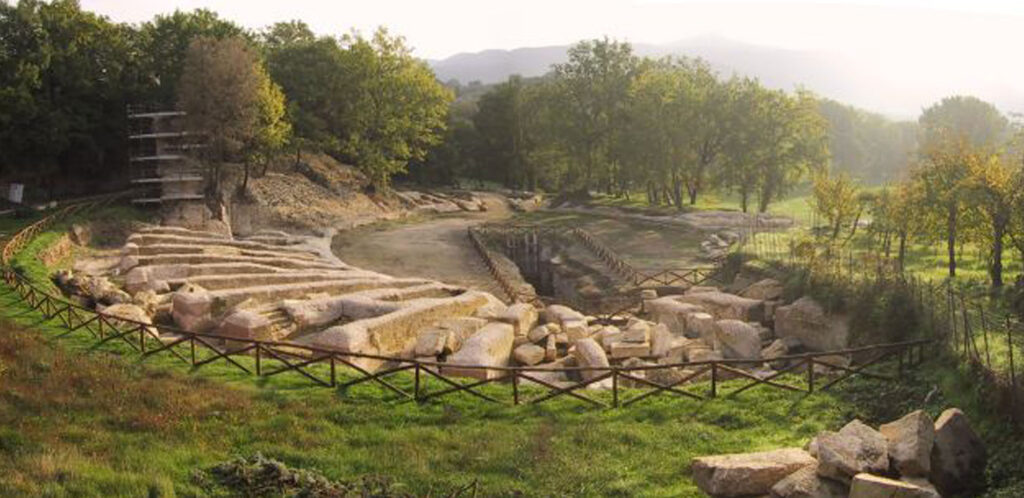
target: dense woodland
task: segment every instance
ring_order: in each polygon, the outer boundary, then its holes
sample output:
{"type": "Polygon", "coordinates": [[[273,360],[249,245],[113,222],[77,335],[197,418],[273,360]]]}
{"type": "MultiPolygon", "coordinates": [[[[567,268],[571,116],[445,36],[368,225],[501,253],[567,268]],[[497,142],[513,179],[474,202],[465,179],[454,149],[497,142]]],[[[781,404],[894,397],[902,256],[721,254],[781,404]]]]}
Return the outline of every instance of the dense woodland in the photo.
{"type": "Polygon", "coordinates": [[[257,174],[272,156],[321,150],[362,169],[379,189],[395,175],[431,183],[453,183],[465,177],[498,181],[509,187],[566,191],[604,191],[619,195],[646,195],[651,203],[684,206],[709,189],[736,191],[746,207],[762,209],[813,171],[829,167],[874,184],[898,177],[915,146],[915,124],[895,122],[799,91],[785,92],[766,88],[753,79],[716,75],[705,62],[681,58],[657,60],[636,57],[627,43],[605,40],[582,41],[571,49],[569,62],[555,66],[548,76],[526,80],[516,77],[498,85],[439,83],[424,61],[414,58],[402,38],[381,30],[371,35],[317,36],[302,22],[284,22],[259,30],[248,30],[205,9],[162,15],[139,25],[119,24],[81,9],[75,0],[0,2],[0,177],[17,179],[56,194],[69,178],[88,185],[127,177],[126,105],[178,107],[190,112],[192,126],[203,129],[211,143],[202,157],[216,171],[223,162],[243,163],[257,174]]]}
{"type": "Polygon", "coordinates": [[[1004,247],[1008,245],[1024,254],[1024,191],[1019,126],[993,106],[972,97],[951,97],[925,110],[916,122],[899,122],[818,97],[805,90],[784,91],[765,87],[752,77],[717,75],[705,61],[673,57],[656,60],[634,56],[630,44],[607,39],[581,41],[570,49],[568,60],[540,78],[512,78],[498,85],[440,83],[425,62],[414,57],[402,38],[381,29],[371,35],[317,36],[303,22],[283,22],[253,32],[205,10],[162,15],[140,25],[119,24],[81,9],[75,0],[21,0],[16,4],[0,2],[0,178],[20,180],[53,195],[72,184],[89,189],[127,179],[126,106],[141,104],[186,110],[190,129],[201,130],[206,144],[199,159],[210,168],[211,190],[218,191],[222,164],[244,165],[243,189],[251,176],[263,174],[272,158],[301,161],[303,152],[322,151],[363,170],[374,189],[387,189],[394,177],[450,185],[472,178],[497,182],[507,187],[587,195],[598,192],[683,209],[709,192],[733,194],[741,210],[762,212],[798,185],[813,185],[815,209],[828,223],[830,240],[843,242],[868,218],[885,251],[900,260],[910,240],[944,240],[952,276],[964,242],[987,246],[993,285],[1001,285],[1004,247]]]}

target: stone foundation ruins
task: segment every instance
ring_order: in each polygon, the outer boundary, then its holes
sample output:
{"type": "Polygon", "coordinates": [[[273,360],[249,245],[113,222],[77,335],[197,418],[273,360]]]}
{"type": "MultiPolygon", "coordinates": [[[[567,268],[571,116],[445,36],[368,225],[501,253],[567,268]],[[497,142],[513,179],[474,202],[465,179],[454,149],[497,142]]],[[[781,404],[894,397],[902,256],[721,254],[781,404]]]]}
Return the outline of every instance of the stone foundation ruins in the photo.
{"type": "MultiPolygon", "coordinates": [[[[417,278],[400,278],[349,266],[329,252],[329,239],[266,231],[235,239],[218,233],[163,226],[142,226],[129,236],[122,249],[120,261],[111,278],[58,274],[57,283],[84,303],[113,315],[148,323],[172,324],[181,330],[219,335],[222,347],[230,349],[238,339],[286,341],[359,354],[442,363],[439,368],[448,375],[487,378],[500,377],[500,371],[479,367],[533,366],[553,369],[535,376],[553,385],[576,383],[598,374],[571,368],[586,367],[670,365],[720,359],[751,360],[744,369],[765,377],[788,365],[784,356],[806,350],[842,349],[849,341],[845,319],[828,315],[810,297],[784,304],[780,282],[769,279],[755,281],[734,295],[712,287],[693,287],[680,294],[659,297],[653,290],[645,290],[642,316],[621,317],[617,325],[604,324],[572,308],[554,304],[541,309],[525,303],[508,305],[488,293],[417,278]]],[[[668,383],[694,374],[687,367],[633,371],[653,382],[668,383]]],[[[387,359],[363,358],[355,363],[370,371],[386,366],[387,359]]],[[[849,357],[818,358],[845,366],[849,357]]]]}

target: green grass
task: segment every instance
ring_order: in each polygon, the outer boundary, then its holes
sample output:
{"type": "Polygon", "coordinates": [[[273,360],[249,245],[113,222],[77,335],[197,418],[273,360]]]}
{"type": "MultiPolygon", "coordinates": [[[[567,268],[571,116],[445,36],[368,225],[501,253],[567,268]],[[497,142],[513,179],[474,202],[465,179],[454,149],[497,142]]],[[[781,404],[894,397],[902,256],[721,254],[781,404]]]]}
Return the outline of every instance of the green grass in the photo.
{"type": "MultiPolygon", "coordinates": [[[[539,406],[500,406],[462,394],[422,405],[403,401],[378,386],[365,384],[345,391],[314,386],[295,373],[258,379],[219,361],[195,371],[168,354],[141,360],[122,342],[97,347],[88,333],[65,334],[56,321],[46,321],[17,301],[11,290],[0,286],[0,496],[224,496],[232,494],[195,478],[195,473],[232,457],[262,453],[294,467],[315,470],[333,479],[347,480],[366,475],[389,475],[415,494],[442,493],[477,480],[484,496],[699,496],[687,470],[692,456],[802,445],[820,430],[835,429],[856,416],[872,424],[888,421],[919,407],[935,414],[947,406],[961,406],[975,421],[994,454],[989,473],[993,496],[1019,496],[1023,447],[1002,420],[986,414],[987,407],[968,375],[933,364],[902,385],[853,378],[838,389],[809,396],[759,386],[736,397],[701,402],[662,395],[619,410],[592,409],[566,397],[539,406]],[[933,386],[939,386],[941,394],[923,402],[933,386]]],[[[34,279],[48,272],[30,256],[45,243],[39,241],[18,257],[34,279]]],[[[509,386],[485,386],[483,392],[508,399],[509,386]]],[[[413,384],[410,376],[398,375],[393,381],[407,389],[413,384]]],[[[739,384],[732,380],[721,387],[723,393],[739,384]]],[[[608,401],[609,393],[587,393],[608,401]]],[[[355,377],[342,369],[341,380],[355,377]]]]}

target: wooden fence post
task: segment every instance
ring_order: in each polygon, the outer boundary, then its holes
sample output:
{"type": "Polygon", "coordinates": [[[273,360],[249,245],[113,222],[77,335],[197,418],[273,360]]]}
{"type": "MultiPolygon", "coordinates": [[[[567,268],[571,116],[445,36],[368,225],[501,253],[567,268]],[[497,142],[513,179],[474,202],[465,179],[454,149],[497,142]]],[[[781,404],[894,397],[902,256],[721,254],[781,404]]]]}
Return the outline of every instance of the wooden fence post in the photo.
{"type": "Polygon", "coordinates": [[[717,395],[717,362],[711,362],[711,375],[710,379],[711,381],[711,385],[710,398],[715,398],[717,395]]]}

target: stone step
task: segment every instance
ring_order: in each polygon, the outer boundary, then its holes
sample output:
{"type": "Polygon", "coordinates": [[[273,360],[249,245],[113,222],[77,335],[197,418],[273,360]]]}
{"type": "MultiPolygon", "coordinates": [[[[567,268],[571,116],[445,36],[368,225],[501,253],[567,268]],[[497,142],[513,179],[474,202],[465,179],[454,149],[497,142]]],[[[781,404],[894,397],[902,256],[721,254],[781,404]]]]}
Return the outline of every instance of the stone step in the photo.
{"type": "Polygon", "coordinates": [[[137,229],[135,233],[140,233],[158,235],[170,235],[187,236],[197,238],[204,238],[220,240],[230,240],[230,237],[220,233],[196,230],[172,226],[165,226],[147,225],[137,229]]]}
{"type": "Polygon", "coordinates": [[[284,252],[280,251],[247,249],[222,245],[196,245],[180,244],[160,243],[150,245],[140,246],[137,252],[141,255],[186,254],[217,254],[274,257],[293,258],[314,261],[322,260],[316,254],[305,252],[284,252]]]}
{"type": "Polygon", "coordinates": [[[317,269],[328,270],[346,270],[350,267],[336,263],[307,261],[299,259],[280,257],[247,256],[241,255],[233,256],[225,255],[195,254],[177,255],[137,256],[139,266],[174,265],[184,264],[189,265],[237,263],[250,263],[271,266],[276,268],[298,270],[302,269],[311,270],[317,269]]]}
{"type": "Polygon", "coordinates": [[[377,278],[381,276],[369,272],[353,271],[319,271],[315,272],[301,271],[294,272],[252,273],[192,276],[186,278],[168,279],[167,282],[173,289],[187,282],[198,285],[208,290],[217,290],[272,285],[334,281],[345,281],[357,278],[377,278]]]}
{"type": "Polygon", "coordinates": [[[135,233],[128,237],[127,242],[136,244],[141,247],[159,244],[173,244],[199,246],[225,246],[251,250],[262,250],[293,254],[317,254],[307,248],[277,245],[245,240],[216,239],[205,237],[196,237],[184,235],[135,233]]]}

